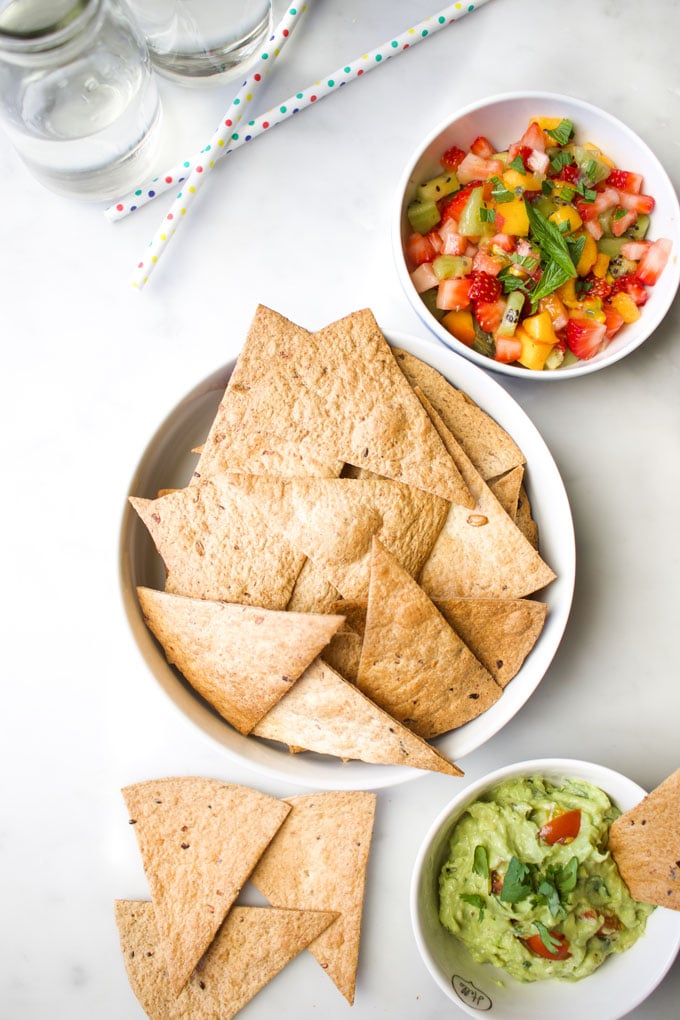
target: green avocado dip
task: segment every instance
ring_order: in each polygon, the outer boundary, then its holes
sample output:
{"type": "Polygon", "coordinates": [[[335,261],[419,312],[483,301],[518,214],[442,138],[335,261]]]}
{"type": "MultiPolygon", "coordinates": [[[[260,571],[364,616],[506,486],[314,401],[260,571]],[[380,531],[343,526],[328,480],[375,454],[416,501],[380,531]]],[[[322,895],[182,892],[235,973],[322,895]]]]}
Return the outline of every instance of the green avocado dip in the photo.
{"type": "Polygon", "coordinates": [[[620,813],[602,790],[582,780],[567,780],[557,787],[539,777],[503,781],[469,806],[456,824],[450,839],[449,856],[439,873],[440,923],[464,943],[474,960],[493,964],[523,983],[550,978],[576,981],[592,973],[609,955],[627,950],[643,933],[652,907],[632,899],[607,848],[609,827],[620,813]]]}

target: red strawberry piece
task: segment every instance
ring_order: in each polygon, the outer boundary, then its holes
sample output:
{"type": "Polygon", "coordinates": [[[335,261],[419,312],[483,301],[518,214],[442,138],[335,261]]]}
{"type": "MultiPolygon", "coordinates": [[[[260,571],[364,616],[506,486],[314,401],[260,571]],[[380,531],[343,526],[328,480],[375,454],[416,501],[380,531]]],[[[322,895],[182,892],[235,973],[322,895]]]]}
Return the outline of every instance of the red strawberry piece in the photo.
{"type": "Polygon", "coordinates": [[[589,299],[594,298],[598,298],[604,302],[612,293],[612,286],[603,278],[598,277],[593,274],[588,274],[583,282],[587,285],[584,289],[586,292],[585,296],[589,299]]]}
{"type": "Polygon", "coordinates": [[[471,283],[471,278],[466,276],[457,278],[448,278],[441,281],[438,288],[436,305],[439,309],[448,310],[459,310],[470,306],[470,298],[469,294],[471,283]]]}
{"type": "Polygon", "coordinates": [[[494,176],[502,174],[505,168],[503,162],[497,159],[480,157],[470,151],[459,165],[456,172],[459,180],[461,184],[465,184],[475,181],[484,181],[489,179],[494,176]]]}
{"type": "Polygon", "coordinates": [[[597,354],[603,341],[606,337],[606,324],[590,319],[570,318],[566,327],[566,339],[569,350],[582,360],[588,360],[597,354]]]}
{"type": "Polygon", "coordinates": [[[522,353],[522,342],[514,337],[497,337],[495,341],[495,360],[502,363],[511,363],[518,360],[522,353]]]}
{"type": "Polygon", "coordinates": [[[610,172],[606,179],[607,185],[617,189],[636,194],[640,193],[643,181],[642,176],[634,173],[617,168],[613,168],[610,172]]]}
{"type": "Polygon", "coordinates": [[[405,247],[408,260],[414,265],[419,265],[423,263],[432,261],[436,256],[437,253],[429,238],[414,231],[408,238],[405,247]]]}
{"type": "Polygon", "coordinates": [[[637,220],[638,214],[635,210],[630,210],[626,211],[619,208],[612,217],[610,225],[612,234],[617,237],[621,237],[637,220]]]}
{"type": "Polygon", "coordinates": [[[603,311],[605,316],[605,334],[607,339],[611,339],[624,324],[624,319],[616,309],[610,304],[606,302],[603,307],[603,311]]]}
{"type": "Polygon", "coordinates": [[[624,191],[618,191],[618,203],[623,209],[635,211],[637,213],[651,214],[655,206],[655,200],[653,196],[649,195],[631,193],[624,191]]]}
{"type": "Polygon", "coordinates": [[[474,255],[472,265],[473,274],[481,272],[492,277],[496,277],[508,262],[502,256],[491,254],[487,248],[479,248],[474,255]]]}
{"type": "Polygon", "coordinates": [[[455,145],[452,146],[444,152],[440,159],[440,163],[444,169],[455,171],[464,158],[466,154],[464,150],[455,145]]]}
{"type": "Polygon", "coordinates": [[[481,328],[484,332],[492,334],[498,329],[505,309],[506,302],[500,298],[494,301],[476,300],[473,307],[474,317],[481,328]]]}
{"type": "Polygon", "coordinates": [[[578,183],[580,175],[580,168],[575,162],[561,167],[556,179],[563,181],[572,185],[578,183]]]}
{"type": "Polygon", "coordinates": [[[666,238],[659,238],[650,245],[640,261],[635,275],[636,279],[647,286],[655,284],[668,261],[672,248],[672,242],[666,238]]]}
{"type": "Polygon", "coordinates": [[[476,155],[486,159],[492,158],[496,150],[486,136],[479,135],[474,139],[470,146],[470,151],[476,155]]]}
{"type": "Polygon", "coordinates": [[[645,286],[639,279],[638,275],[639,269],[634,273],[623,274],[614,280],[612,284],[612,295],[621,292],[629,294],[637,305],[641,306],[645,304],[649,296],[645,286]]]}
{"type": "Polygon", "coordinates": [[[476,302],[480,301],[487,302],[494,302],[501,296],[501,285],[495,276],[483,271],[472,271],[471,278],[470,297],[471,301],[476,302]]]}
{"type": "Polygon", "coordinates": [[[454,193],[442,209],[442,221],[451,218],[459,220],[465,206],[473,190],[481,185],[480,181],[467,182],[458,192],[454,193]]]}
{"type": "Polygon", "coordinates": [[[614,188],[607,188],[597,193],[596,198],[591,202],[583,200],[577,199],[575,203],[580,216],[583,221],[594,219],[607,210],[619,204],[619,194],[614,188]]]}

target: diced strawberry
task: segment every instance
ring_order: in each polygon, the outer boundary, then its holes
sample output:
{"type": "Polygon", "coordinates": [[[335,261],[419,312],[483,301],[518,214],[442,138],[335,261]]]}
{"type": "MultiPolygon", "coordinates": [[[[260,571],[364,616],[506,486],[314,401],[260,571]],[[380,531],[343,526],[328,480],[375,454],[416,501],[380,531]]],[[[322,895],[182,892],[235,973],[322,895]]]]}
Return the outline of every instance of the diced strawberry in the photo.
{"type": "Polygon", "coordinates": [[[578,183],[580,176],[580,168],[575,162],[562,167],[557,175],[556,179],[572,184],[578,183]]]}
{"type": "Polygon", "coordinates": [[[457,221],[453,220],[447,220],[438,231],[442,240],[442,253],[454,255],[463,255],[467,246],[467,241],[462,235],[457,232],[457,221]],[[450,224],[452,229],[448,229],[450,224]]]}
{"type": "Polygon", "coordinates": [[[647,286],[651,286],[655,284],[668,261],[672,248],[672,242],[664,237],[652,242],[639,264],[635,274],[636,279],[647,286]]]}
{"type": "Polygon", "coordinates": [[[518,360],[522,353],[522,341],[513,337],[497,337],[495,340],[495,360],[501,363],[507,364],[518,360]]]}
{"type": "Polygon", "coordinates": [[[497,150],[494,147],[489,140],[489,139],[482,135],[480,135],[474,139],[470,146],[470,150],[472,153],[485,159],[491,158],[497,150]]]}
{"type": "Polygon", "coordinates": [[[500,175],[504,169],[504,165],[500,160],[483,158],[470,152],[459,165],[456,172],[459,182],[463,185],[475,181],[484,181],[494,176],[500,175]]]}
{"type": "Polygon", "coordinates": [[[460,163],[464,158],[466,154],[464,150],[455,145],[447,149],[440,158],[441,165],[444,169],[451,170],[456,170],[460,163]]]}
{"type": "Polygon", "coordinates": [[[518,144],[543,152],[547,149],[547,140],[544,132],[536,122],[532,121],[520,139],[518,144]]]}
{"type": "Polygon", "coordinates": [[[485,248],[479,248],[474,255],[472,266],[473,271],[486,275],[492,278],[497,276],[507,263],[503,257],[492,254],[485,248]]]}
{"type": "Polygon", "coordinates": [[[473,310],[474,316],[482,330],[488,333],[494,333],[499,327],[505,308],[506,304],[505,300],[498,298],[497,300],[491,301],[477,300],[474,304],[473,310]]]}
{"type": "Polygon", "coordinates": [[[452,218],[458,221],[472,192],[475,188],[480,186],[481,181],[471,181],[460,188],[460,190],[454,193],[451,197],[444,205],[441,211],[442,219],[445,221],[452,218]]]}
{"type": "Polygon", "coordinates": [[[612,286],[604,278],[598,277],[593,274],[588,274],[584,280],[587,299],[598,298],[603,302],[612,294],[612,286]]]}
{"type": "Polygon", "coordinates": [[[607,339],[611,339],[624,324],[624,319],[620,314],[608,301],[603,306],[603,310],[605,317],[605,334],[607,339]]]}
{"type": "Polygon", "coordinates": [[[641,306],[647,302],[649,296],[645,286],[639,279],[636,271],[635,273],[622,274],[613,281],[611,292],[612,295],[623,292],[629,294],[634,301],[636,305],[641,306]]]}
{"type": "Polygon", "coordinates": [[[515,248],[516,239],[511,235],[503,233],[498,233],[487,239],[484,239],[488,241],[488,246],[491,250],[500,249],[505,252],[512,252],[515,248]]]}
{"type": "Polygon", "coordinates": [[[589,220],[584,223],[584,228],[595,240],[599,240],[602,236],[604,232],[603,226],[597,218],[593,220],[589,220]]]}
{"type": "Polygon", "coordinates": [[[470,298],[473,303],[480,301],[489,302],[494,302],[500,297],[502,290],[501,284],[495,276],[483,271],[478,271],[473,263],[473,271],[471,274],[471,285],[469,293],[470,298]]]}
{"type": "Polygon", "coordinates": [[[429,240],[433,248],[437,254],[441,254],[443,247],[443,242],[438,230],[433,228],[425,237],[429,240]]]}
{"type": "Polygon", "coordinates": [[[468,307],[470,303],[469,291],[472,282],[470,277],[460,277],[458,278],[449,278],[442,280],[439,284],[436,304],[439,309],[448,310],[458,310],[468,307]]]}
{"type": "Polygon", "coordinates": [[[533,148],[530,154],[524,163],[532,172],[540,174],[546,174],[548,168],[550,163],[550,158],[546,153],[533,148]]]}
{"type": "Polygon", "coordinates": [[[611,233],[616,237],[620,237],[637,221],[638,213],[634,210],[623,211],[623,215],[616,215],[622,211],[619,209],[614,214],[610,222],[611,233]]]}
{"type": "Polygon", "coordinates": [[[566,328],[566,339],[569,350],[582,360],[588,360],[597,354],[603,341],[606,337],[606,324],[592,319],[571,317],[568,322],[566,328]]]}
{"type": "Polygon", "coordinates": [[[643,256],[649,247],[651,242],[644,240],[640,241],[635,241],[625,242],[621,247],[621,254],[627,259],[631,261],[640,261],[643,256]]]}
{"type": "Polygon", "coordinates": [[[420,294],[434,287],[438,286],[439,281],[430,262],[425,262],[418,266],[410,275],[411,280],[418,294],[420,294]]]}
{"type": "Polygon", "coordinates": [[[585,222],[596,218],[609,209],[619,205],[619,194],[614,188],[604,188],[602,191],[598,192],[595,199],[591,202],[579,199],[574,202],[582,220],[585,222]]]}
{"type": "Polygon", "coordinates": [[[510,145],[508,152],[508,158],[509,162],[515,159],[519,156],[525,166],[527,165],[527,161],[530,157],[533,150],[531,146],[523,144],[519,141],[510,145]]]}
{"type": "Polygon", "coordinates": [[[414,231],[407,239],[405,247],[408,260],[414,265],[419,265],[423,263],[432,261],[436,256],[436,252],[429,238],[414,231]]]}
{"type": "Polygon", "coordinates": [[[618,191],[618,204],[623,208],[627,210],[633,210],[637,213],[651,214],[655,206],[655,200],[652,195],[636,194],[623,191],[618,191]]]}
{"type": "Polygon", "coordinates": [[[617,189],[636,194],[640,193],[643,181],[642,175],[616,168],[612,168],[607,178],[607,185],[617,189]]]}

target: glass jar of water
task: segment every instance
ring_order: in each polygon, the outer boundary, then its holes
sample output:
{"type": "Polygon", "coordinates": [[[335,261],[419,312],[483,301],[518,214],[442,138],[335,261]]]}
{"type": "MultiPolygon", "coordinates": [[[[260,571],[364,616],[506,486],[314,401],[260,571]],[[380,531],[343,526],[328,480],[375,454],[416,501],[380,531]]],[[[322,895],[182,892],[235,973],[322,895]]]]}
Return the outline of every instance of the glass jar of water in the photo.
{"type": "Polygon", "coordinates": [[[161,112],[160,101],[143,35],[123,0],[0,0],[0,123],[24,163],[42,183],[60,193],[96,200],[113,199],[149,175],[158,142],[161,112]]]}

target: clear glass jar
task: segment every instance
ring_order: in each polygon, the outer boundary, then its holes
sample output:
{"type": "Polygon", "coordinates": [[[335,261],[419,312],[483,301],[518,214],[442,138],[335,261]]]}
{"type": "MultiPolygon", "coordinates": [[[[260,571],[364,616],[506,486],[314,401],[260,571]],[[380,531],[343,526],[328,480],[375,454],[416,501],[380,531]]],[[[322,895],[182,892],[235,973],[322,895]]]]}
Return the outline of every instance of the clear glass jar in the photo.
{"type": "Polygon", "coordinates": [[[144,37],[124,2],[113,0],[0,0],[0,122],[16,150],[35,177],[56,192],[96,200],[112,199],[150,175],[159,137],[161,112],[160,101],[144,37]]]}

